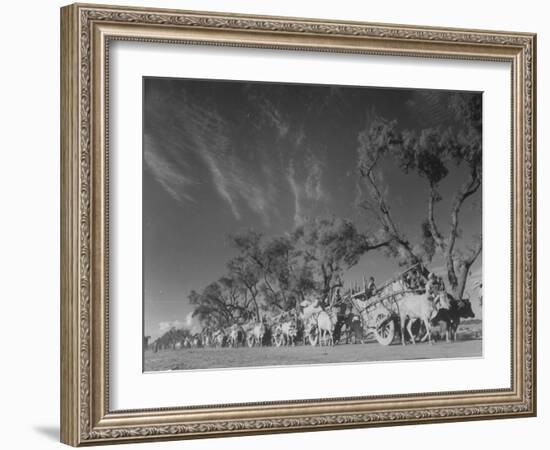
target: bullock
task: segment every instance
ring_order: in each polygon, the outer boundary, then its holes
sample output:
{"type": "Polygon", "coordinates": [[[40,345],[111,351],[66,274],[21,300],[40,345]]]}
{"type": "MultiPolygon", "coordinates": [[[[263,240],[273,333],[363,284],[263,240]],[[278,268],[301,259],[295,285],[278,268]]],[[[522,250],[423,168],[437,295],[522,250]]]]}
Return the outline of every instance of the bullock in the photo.
{"type": "Polygon", "coordinates": [[[215,331],[212,336],[212,341],[216,347],[223,347],[223,346],[226,341],[226,336],[224,331],[220,329],[215,331]]]}
{"type": "Polygon", "coordinates": [[[423,341],[428,338],[429,343],[432,343],[431,334],[431,324],[430,320],[434,313],[434,305],[433,303],[426,294],[408,294],[397,302],[400,322],[400,326],[402,345],[406,345],[405,340],[405,326],[414,345],[415,343],[415,338],[412,329],[412,325],[416,320],[420,320],[426,327],[426,334],[422,339],[423,341]]]}
{"type": "Polygon", "coordinates": [[[343,318],[338,318],[333,333],[334,340],[339,343],[360,343],[363,339],[363,328],[360,316],[353,313],[349,313],[343,318]]]}
{"type": "Polygon", "coordinates": [[[363,324],[362,324],[360,316],[353,314],[349,323],[349,334],[350,338],[354,344],[363,343],[364,333],[363,324]]]}
{"type": "Polygon", "coordinates": [[[327,345],[334,346],[333,332],[334,326],[336,322],[335,314],[331,314],[325,311],[321,311],[317,317],[317,323],[319,339],[319,345],[327,345]]]}
{"type": "Polygon", "coordinates": [[[320,313],[323,309],[319,304],[319,300],[310,301],[305,301],[299,303],[303,310],[301,314],[301,318],[304,323],[308,321],[313,315],[320,313]]]}
{"type": "Polygon", "coordinates": [[[257,345],[262,347],[264,336],[266,332],[266,328],[262,320],[261,322],[252,323],[249,327],[248,331],[246,335],[246,339],[249,347],[253,347],[257,345]]]}
{"type": "Polygon", "coordinates": [[[204,328],[200,334],[202,345],[204,347],[208,347],[212,345],[212,334],[210,330],[208,328],[204,328]]]}
{"type": "Polygon", "coordinates": [[[286,344],[294,346],[297,335],[297,327],[295,321],[291,320],[290,320],[286,322],[284,322],[281,326],[281,328],[285,341],[286,344]]]}
{"type": "Polygon", "coordinates": [[[441,323],[445,324],[445,329],[446,341],[449,342],[451,337],[453,341],[456,341],[456,336],[459,324],[460,324],[461,318],[474,318],[475,316],[469,299],[463,299],[457,300],[447,293],[449,301],[448,300],[449,307],[439,309],[437,313],[431,321],[433,325],[441,323]]]}
{"type": "Polygon", "coordinates": [[[318,299],[313,301],[303,301],[300,305],[302,306],[303,310],[301,314],[301,318],[310,337],[310,344],[315,346],[317,342],[317,339],[313,340],[311,338],[312,331],[317,331],[320,344],[334,345],[333,332],[336,321],[336,313],[332,311],[328,312],[323,309],[318,299]]]}
{"type": "Polygon", "coordinates": [[[237,347],[245,342],[246,338],[245,337],[245,333],[242,327],[236,324],[234,324],[229,328],[228,333],[228,345],[232,347],[237,347]]]}
{"type": "Polygon", "coordinates": [[[191,342],[192,347],[197,348],[201,347],[202,346],[201,335],[198,333],[194,335],[191,342]]]}
{"type": "Polygon", "coordinates": [[[288,320],[275,326],[273,336],[275,345],[278,346],[284,345],[282,346],[290,345],[294,346],[297,335],[297,328],[296,324],[294,320],[288,320]]]}

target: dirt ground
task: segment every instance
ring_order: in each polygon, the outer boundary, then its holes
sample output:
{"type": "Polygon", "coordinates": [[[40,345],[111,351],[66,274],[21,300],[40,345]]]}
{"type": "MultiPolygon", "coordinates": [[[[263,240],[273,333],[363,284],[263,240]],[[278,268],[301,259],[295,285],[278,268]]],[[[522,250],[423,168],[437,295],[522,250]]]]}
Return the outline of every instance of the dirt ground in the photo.
{"type": "Polygon", "coordinates": [[[146,351],[144,357],[144,368],[146,372],[152,371],[247,367],[338,363],[404,360],[416,359],[482,357],[482,339],[472,339],[448,343],[444,342],[438,342],[431,345],[426,343],[410,344],[406,346],[396,343],[389,346],[383,346],[375,342],[363,344],[336,345],[332,347],[315,347],[299,345],[294,347],[216,348],[202,348],[158,351],[158,352],[146,351]]]}

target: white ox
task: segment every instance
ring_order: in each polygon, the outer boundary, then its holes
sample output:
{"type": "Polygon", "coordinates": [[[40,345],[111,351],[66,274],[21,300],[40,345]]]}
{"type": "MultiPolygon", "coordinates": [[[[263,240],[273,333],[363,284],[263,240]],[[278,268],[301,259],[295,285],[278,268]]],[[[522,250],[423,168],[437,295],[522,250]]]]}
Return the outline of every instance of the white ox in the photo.
{"type": "Polygon", "coordinates": [[[317,318],[317,322],[319,341],[319,345],[334,345],[333,334],[333,330],[336,322],[336,318],[334,314],[329,313],[325,311],[323,311],[318,314],[317,318]]]}
{"type": "Polygon", "coordinates": [[[427,294],[407,294],[404,297],[397,301],[400,323],[402,345],[406,345],[405,340],[405,326],[414,345],[415,343],[415,337],[412,331],[412,325],[417,320],[421,320],[424,324],[426,328],[426,334],[422,339],[423,342],[427,337],[430,343],[432,343],[431,336],[431,319],[435,311],[434,304],[429,298],[427,294]]]}
{"type": "Polygon", "coordinates": [[[266,330],[264,323],[262,321],[258,322],[254,322],[250,324],[247,328],[246,333],[246,337],[247,343],[249,347],[253,347],[257,345],[262,347],[262,344],[266,330]]]}
{"type": "MultiPolygon", "coordinates": [[[[303,301],[301,305],[303,309],[301,316],[302,320],[305,325],[305,329],[311,331],[315,328],[317,329],[317,336],[320,344],[334,345],[333,331],[336,321],[335,314],[327,312],[320,306],[318,300],[312,301],[303,301]]],[[[316,345],[317,339],[312,340],[310,335],[311,344],[316,345]]]]}
{"type": "Polygon", "coordinates": [[[304,323],[308,321],[313,315],[320,313],[323,309],[319,304],[319,300],[305,300],[299,304],[302,308],[301,318],[304,323]]]}

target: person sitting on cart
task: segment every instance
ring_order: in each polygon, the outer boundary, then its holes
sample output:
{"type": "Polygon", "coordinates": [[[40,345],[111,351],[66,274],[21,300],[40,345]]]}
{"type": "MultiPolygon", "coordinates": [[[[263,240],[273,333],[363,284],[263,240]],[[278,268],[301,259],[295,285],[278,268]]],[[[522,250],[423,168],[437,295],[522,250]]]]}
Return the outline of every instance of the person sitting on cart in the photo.
{"type": "Polygon", "coordinates": [[[342,299],[340,291],[340,288],[337,288],[334,295],[333,300],[333,305],[339,305],[342,303],[342,299]]]}
{"type": "Polygon", "coordinates": [[[434,305],[437,310],[442,309],[450,309],[450,298],[446,290],[445,284],[442,278],[440,276],[437,281],[437,289],[434,295],[434,305]]]}
{"type": "Polygon", "coordinates": [[[438,281],[436,275],[432,272],[430,272],[428,276],[428,280],[425,286],[425,292],[428,297],[433,301],[434,297],[438,291],[438,281]]]}
{"type": "Polygon", "coordinates": [[[365,293],[366,299],[368,299],[373,296],[376,292],[375,280],[372,276],[369,278],[369,282],[366,289],[365,293]]]}
{"type": "Polygon", "coordinates": [[[416,275],[414,269],[404,274],[403,278],[406,288],[414,291],[418,288],[417,284],[416,275]]]}
{"type": "Polygon", "coordinates": [[[425,287],[425,292],[429,299],[432,301],[434,309],[434,313],[431,318],[436,315],[439,310],[443,308],[449,309],[450,305],[447,293],[442,279],[431,272],[428,277],[428,280],[425,287]]]}
{"type": "Polygon", "coordinates": [[[418,293],[423,292],[425,287],[425,283],[421,273],[420,273],[419,269],[415,268],[411,271],[411,273],[413,280],[412,284],[411,289],[417,292],[418,293]]]}

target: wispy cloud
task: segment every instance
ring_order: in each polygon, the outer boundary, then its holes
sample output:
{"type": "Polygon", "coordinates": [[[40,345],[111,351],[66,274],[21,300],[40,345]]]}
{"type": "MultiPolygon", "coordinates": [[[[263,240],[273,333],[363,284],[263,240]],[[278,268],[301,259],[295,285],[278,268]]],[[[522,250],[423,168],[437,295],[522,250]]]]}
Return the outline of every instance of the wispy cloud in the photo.
{"type": "Polygon", "coordinates": [[[305,139],[305,132],[303,127],[304,126],[300,127],[296,133],[295,142],[296,147],[298,148],[301,146],[305,139]]]}
{"type": "Polygon", "coordinates": [[[306,167],[308,167],[306,180],[305,185],[305,193],[307,198],[313,200],[319,201],[326,197],[322,187],[321,181],[323,166],[320,160],[316,157],[311,154],[310,153],[306,159],[306,167]]]}
{"type": "Polygon", "coordinates": [[[226,203],[235,219],[242,220],[242,207],[247,207],[259,216],[266,226],[270,221],[268,205],[269,201],[269,190],[259,177],[259,173],[254,173],[237,154],[232,147],[230,132],[231,124],[224,120],[214,108],[207,108],[194,104],[186,107],[182,112],[182,122],[189,139],[192,143],[191,148],[208,169],[216,191],[222,200],[226,203]]]}
{"type": "Polygon", "coordinates": [[[197,182],[189,176],[184,174],[182,170],[177,168],[174,164],[169,162],[158,149],[152,137],[146,134],[144,138],[144,158],[146,166],[150,169],[155,179],[159,182],[172,198],[181,203],[190,202],[195,202],[193,196],[188,192],[188,188],[197,182]]]}
{"type": "Polygon", "coordinates": [[[329,200],[329,196],[324,190],[322,186],[323,162],[311,153],[306,156],[303,166],[302,173],[298,174],[294,162],[291,161],[287,170],[286,176],[294,201],[294,222],[297,226],[302,224],[309,213],[311,213],[319,204],[329,200]]]}
{"type": "Polygon", "coordinates": [[[290,122],[273,101],[260,96],[248,98],[256,107],[263,134],[272,138],[272,145],[265,147],[265,139],[258,139],[263,145],[253,151],[249,149],[236,147],[243,139],[234,133],[242,132],[238,121],[220,107],[214,99],[207,97],[195,98],[184,91],[177,92],[179,102],[159,101],[157,122],[170,130],[157,142],[146,135],[145,162],[165,190],[180,203],[199,202],[202,191],[194,190],[194,185],[200,182],[209,184],[236,221],[249,217],[246,213],[251,211],[268,227],[276,218],[282,195],[287,195],[288,191],[279,182],[286,179],[292,193],[295,224],[301,223],[306,215],[313,213],[316,206],[328,200],[328,194],[323,188],[324,163],[318,155],[306,150],[308,144],[303,124],[290,122]],[[166,110],[166,104],[176,104],[177,108],[166,110]]]}
{"type": "Polygon", "coordinates": [[[237,207],[236,202],[230,190],[227,174],[223,172],[220,166],[220,163],[214,155],[207,150],[203,150],[200,154],[209,169],[215,186],[218,193],[225,202],[227,203],[236,219],[241,220],[241,215],[237,207]]]}
{"type": "Polygon", "coordinates": [[[302,214],[301,198],[302,196],[302,189],[295,177],[295,172],[292,162],[288,169],[287,173],[287,177],[294,200],[294,211],[295,209],[294,217],[294,221],[295,225],[299,225],[303,223],[304,218],[302,214]]]}
{"type": "Polygon", "coordinates": [[[269,123],[277,130],[280,137],[284,137],[289,133],[290,126],[287,120],[285,120],[279,109],[270,101],[264,98],[259,101],[258,104],[262,112],[268,120],[269,123]]]}

